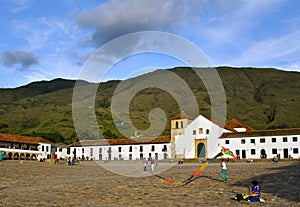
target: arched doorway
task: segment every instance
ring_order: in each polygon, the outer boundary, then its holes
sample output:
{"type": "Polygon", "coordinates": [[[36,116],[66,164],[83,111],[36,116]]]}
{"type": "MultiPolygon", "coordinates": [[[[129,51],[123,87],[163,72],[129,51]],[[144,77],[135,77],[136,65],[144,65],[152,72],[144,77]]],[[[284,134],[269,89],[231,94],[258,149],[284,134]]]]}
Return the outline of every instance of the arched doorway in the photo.
{"type": "Polygon", "coordinates": [[[197,146],[197,154],[198,158],[205,158],[205,153],[206,155],[205,148],[205,144],[203,143],[199,143],[197,146]]]}
{"type": "Polygon", "coordinates": [[[267,158],[265,149],[261,149],[261,158],[267,158]]]}
{"type": "Polygon", "coordinates": [[[3,152],[2,155],[2,159],[7,159],[7,155],[6,152],[3,152]]]}
{"type": "Polygon", "coordinates": [[[13,159],[13,156],[12,152],[9,152],[8,155],[8,159],[11,160],[13,159]]]}
{"type": "Polygon", "coordinates": [[[18,153],[14,153],[13,158],[14,160],[18,160],[19,158],[19,154],[18,153]]]}

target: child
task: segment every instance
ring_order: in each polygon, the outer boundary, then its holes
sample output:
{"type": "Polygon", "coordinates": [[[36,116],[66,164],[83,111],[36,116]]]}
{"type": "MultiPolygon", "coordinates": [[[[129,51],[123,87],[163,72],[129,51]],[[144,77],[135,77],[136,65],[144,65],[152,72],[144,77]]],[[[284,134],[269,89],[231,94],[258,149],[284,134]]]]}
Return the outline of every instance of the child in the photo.
{"type": "Polygon", "coordinates": [[[146,173],[147,173],[147,162],[145,160],[144,165],[144,167],[143,172],[146,173]]]}
{"type": "Polygon", "coordinates": [[[222,182],[227,181],[227,174],[226,176],[227,170],[226,164],[224,160],[225,159],[221,159],[222,174],[222,182]]]}
{"type": "Polygon", "coordinates": [[[254,180],[253,182],[252,180],[252,183],[249,187],[249,194],[237,194],[235,199],[239,201],[242,200],[247,200],[249,202],[264,202],[264,200],[260,198],[260,186],[258,185],[258,181],[254,180]]]}

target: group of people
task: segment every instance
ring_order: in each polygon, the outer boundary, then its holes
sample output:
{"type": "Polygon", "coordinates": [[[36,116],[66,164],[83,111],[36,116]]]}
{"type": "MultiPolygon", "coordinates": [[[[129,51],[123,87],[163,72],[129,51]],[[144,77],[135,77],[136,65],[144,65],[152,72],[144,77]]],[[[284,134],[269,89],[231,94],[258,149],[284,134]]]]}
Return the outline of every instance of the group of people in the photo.
{"type": "Polygon", "coordinates": [[[150,168],[150,172],[154,173],[152,172],[154,172],[154,168],[155,164],[157,167],[157,161],[153,158],[148,158],[148,160],[145,160],[144,165],[144,167],[143,172],[146,173],[148,172],[148,168],[150,168]]]}
{"type": "MultiPolygon", "coordinates": [[[[236,195],[235,199],[238,201],[245,200],[249,202],[266,202],[261,198],[260,197],[260,187],[257,180],[254,180],[248,188],[249,188],[249,194],[236,194],[236,195]]],[[[227,181],[227,167],[224,159],[221,159],[222,177],[222,182],[227,181]]]]}

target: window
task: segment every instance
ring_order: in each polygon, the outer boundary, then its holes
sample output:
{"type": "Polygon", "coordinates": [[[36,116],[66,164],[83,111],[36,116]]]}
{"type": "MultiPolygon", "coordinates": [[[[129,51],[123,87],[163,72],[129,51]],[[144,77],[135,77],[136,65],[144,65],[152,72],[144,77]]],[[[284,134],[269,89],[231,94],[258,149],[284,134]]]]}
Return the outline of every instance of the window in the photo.
{"type": "Polygon", "coordinates": [[[209,134],[209,129],[206,129],[206,134],[209,134]]]}
{"type": "Polygon", "coordinates": [[[197,133],[202,134],[203,132],[203,128],[199,128],[199,132],[197,133]]]}
{"type": "Polygon", "coordinates": [[[230,144],[230,141],[229,140],[225,140],[225,144],[230,144]]]}
{"type": "Polygon", "coordinates": [[[294,137],[292,138],[293,142],[297,142],[297,140],[298,142],[297,137],[294,137]]]}
{"type": "Polygon", "coordinates": [[[102,149],[100,147],[99,152],[99,160],[102,160],[102,149]]]}
{"type": "Polygon", "coordinates": [[[276,138],[272,138],[272,143],[276,143],[276,138]]]}
{"type": "Polygon", "coordinates": [[[255,155],[256,154],[256,150],[255,149],[251,149],[251,155],[255,155]]]}
{"type": "Polygon", "coordinates": [[[283,142],[287,142],[287,137],[283,137],[283,142]]]}
{"type": "Polygon", "coordinates": [[[129,152],[132,152],[132,146],[129,147],[129,152]]]}
{"type": "Polygon", "coordinates": [[[140,152],[143,152],[143,146],[140,146],[140,152]]]}
{"type": "Polygon", "coordinates": [[[298,153],[298,148],[293,148],[293,154],[298,154],[299,152],[298,153]]]}
{"type": "Polygon", "coordinates": [[[272,149],[272,154],[276,154],[277,156],[277,149],[275,148],[272,149]]]}
{"type": "Polygon", "coordinates": [[[153,145],[152,144],[151,151],[155,151],[155,146],[153,145]]]}
{"type": "Polygon", "coordinates": [[[42,145],[42,151],[44,151],[44,145],[42,145]]]}
{"type": "Polygon", "coordinates": [[[175,128],[178,128],[178,122],[176,120],[175,126],[176,124],[175,128]]]}
{"type": "Polygon", "coordinates": [[[46,150],[48,153],[49,150],[49,146],[46,146],[46,150]]]}
{"type": "Polygon", "coordinates": [[[119,152],[122,152],[122,148],[120,146],[118,149],[119,152]]]}
{"type": "Polygon", "coordinates": [[[183,121],[181,121],[181,128],[183,128],[183,121]]]}
{"type": "Polygon", "coordinates": [[[162,152],[166,152],[167,150],[167,145],[164,145],[163,150],[162,148],[162,152]]]}
{"type": "Polygon", "coordinates": [[[93,148],[90,148],[90,156],[92,159],[93,155],[93,148]]]}
{"type": "Polygon", "coordinates": [[[195,135],[196,135],[196,130],[193,130],[192,134],[195,135]]]}
{"type": "Polygon", "coordinates": [[[265,138],[260,138],[260,143],[265,143],[266,142],[265,138]]]}
{"type": "Polygon", "coordinates": [[[241,139],[241,144],[245,144],[246,142],[246,140],[245,139],[241,139]]]}
{"type": "Polygon", "coordinates": [[[251,143],[255,144],[255,139],[251,139],[250,142],[251,143]]]}

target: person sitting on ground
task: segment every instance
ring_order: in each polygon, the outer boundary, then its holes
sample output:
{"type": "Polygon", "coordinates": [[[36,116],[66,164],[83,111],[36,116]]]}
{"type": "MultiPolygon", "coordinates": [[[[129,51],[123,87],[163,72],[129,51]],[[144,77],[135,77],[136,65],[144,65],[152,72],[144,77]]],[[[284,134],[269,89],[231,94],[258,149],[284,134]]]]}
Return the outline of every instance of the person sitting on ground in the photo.
{"type": "Polygon", "coordinates": [[[272,163],[278,163],[278,158],[274,156],[272,160],[272,163]]]}
{"type": "Polygon", "coordinates": [[[242,200],[247,200],[249,202],[264,202],[264,200],[260,198],[260,185],[259,187],[258,182],[259,181],[255,180],[251,182],[253,183],[249,186],[249,194],[237,194],[235,199],[239,201],[242,200]]]}

